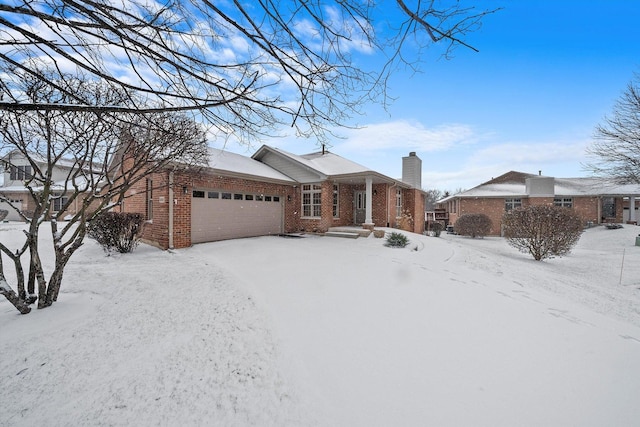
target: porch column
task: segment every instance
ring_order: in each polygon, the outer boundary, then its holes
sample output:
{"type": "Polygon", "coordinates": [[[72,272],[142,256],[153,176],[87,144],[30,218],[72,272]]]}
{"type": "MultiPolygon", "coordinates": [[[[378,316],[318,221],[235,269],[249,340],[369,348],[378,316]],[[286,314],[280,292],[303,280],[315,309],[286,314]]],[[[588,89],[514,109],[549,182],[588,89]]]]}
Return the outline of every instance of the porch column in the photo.
{"type": "Polygon", "coordinates": [[[372,214],[372,177],[365,177],[366,187],[366,195],[365,200],[366,198],[365,209],[365,225],[373,225],[372,214]]]}
{"type": "Polygon", "coordinates": [[[629,199],[629,221],[631,222],[635,222],[636,220],[635,207],[635,198],[634,196],[630,196],[629,199]]]}

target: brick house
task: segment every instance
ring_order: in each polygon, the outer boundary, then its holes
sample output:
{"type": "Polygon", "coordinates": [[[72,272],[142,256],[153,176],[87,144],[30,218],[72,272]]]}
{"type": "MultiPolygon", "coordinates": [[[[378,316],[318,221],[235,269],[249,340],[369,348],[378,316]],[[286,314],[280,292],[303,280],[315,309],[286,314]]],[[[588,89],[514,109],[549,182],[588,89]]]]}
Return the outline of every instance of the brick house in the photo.
{"type": "Polygon", "coordinates": [[[146,176],[132,187],[120,207],[120,211],[144,213],[147,219],[144,240],[161,248],[184,248],[196,243],[255,236],[305,232],[324,233],[333,227],[356,226],[372,229],[376,227],[401,227],[409,231],[420,233],[424,231],[424,209],[425,195],[421,188],[421,160],[413,153],[403,159],[403,180],[396,180],[325,150],[305,155],[296,155],[264,145],[251,157],[210,148],[208,167],[191,169],[176,165],[146,176]]]}
{"type": "Polygon", "coordinates": [[[640,197],[640,185],[619,185],[601,178],[557,178],[511,171],[469,190],[450,196],[438,201],[435,216],[445,223],[453,225],[461,215],[472,213],[483,213],[493,221],[490,235],[501,235],[502,227],[502,217],[506,211],[516,207],[533,205],[552,204],[573,209],[579,214],[585,225],[607,223],[636,222],[638,217],[636,198],[640,197]]]}

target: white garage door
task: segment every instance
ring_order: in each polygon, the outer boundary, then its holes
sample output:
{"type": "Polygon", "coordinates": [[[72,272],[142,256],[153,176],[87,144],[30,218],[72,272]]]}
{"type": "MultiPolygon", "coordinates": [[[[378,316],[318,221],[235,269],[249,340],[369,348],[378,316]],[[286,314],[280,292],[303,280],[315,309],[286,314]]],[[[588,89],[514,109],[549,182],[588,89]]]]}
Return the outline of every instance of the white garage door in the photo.
{"type": "Polygon", "coordinates": [[[230,192],[219,190],[194,190],[192,194],[191,235],[192,243],[197,243],[237,238],[258,236],[282,233],[283,215],[282,201],[279,196],[272,195],[230,192]]]}

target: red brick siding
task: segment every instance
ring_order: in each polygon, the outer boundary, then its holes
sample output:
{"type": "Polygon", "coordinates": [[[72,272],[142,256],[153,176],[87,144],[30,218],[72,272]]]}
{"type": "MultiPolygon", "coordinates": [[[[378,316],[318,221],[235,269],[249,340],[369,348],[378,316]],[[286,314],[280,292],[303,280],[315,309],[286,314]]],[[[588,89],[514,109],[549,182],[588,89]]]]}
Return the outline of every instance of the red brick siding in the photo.
{"type": "Polygon", "coordinates": [[[388,196],[387,192],[388,184],[373,184],[372,187],[373,194],[372,197],[372,220],[375,226],[382,227],[387,227],[387,218],[388,214],[387,207],[388,196]]]}
{"type": "Polygon", "coordinates": [[[354,222],[354,197],[353,186],[343,184],[339,184],[339,214],[338,218],[334,218],[333,222],[334,226],[339,226],[352,225],[354,222]]]}
{"type": "Polygon", "coordinates": [[[396,185],[386,186],[385,196],[386,194],[386,206],[387,210],[385,216],[385,221],[382,225],[388,227],[394,227],[396,224],[396,191],[398,188],[396,185]]]}
{"type": "MultiPolygon", "coordinates": [[[[598,208],[601,203],[600,199],[596,197],[585,197],[583,198],[573,198],[573,208],[580,216],[585,224],[589,222],[596,224],[600,223],[598,216],[599,216],[599,210],[598,208]]],[[[620,215],[620,222],[622,221],[622,217],[620,215]]],[[[617,200],[615,204],[619,204],[617,200]]]]}
{"type": "MultiPolygon", "coordinates": [[[[449,221],[452,225],[461,215],[469,213],[482,213],[488,216],[492,222],[492,226],[490,235],[501,235],[502,218],[505,211],[505,198],[461,198],[459,201],[459,209],[457,213],[449,212],[449,221]]],[[[602,222],[598,217],[599,208],[602,200],[598,197],[572,197],[573,208],[581,218],[584,224],[591,222],[597,224],[602,222]]],[[[521,198],[523,206],[550,204],[554,203],[554,197],[543,197],[539,198],[521,198]]],[[[623,202],[623,198],[616,198],[616,222],[622,222],[623,202]]],[[[451,209],[451,204],[447,204],[446,208],[451,209]]]]}
{"type": "MultiPolygon", "coordinates": [[[[388,207],[389,203],[389,199],[388,195],[389,191],[389,186],[386,184],[372,184],[372,220],[375,226],[382,227],[388,226],[389,222],[389,212],[388,207]]],[[[353,217],[355,209],[355,193],[359,191],[366,191],[366,184],[356,184],[358,185],[344,186],[350,188],[349,197],[350,213],[350,221],[340,225],[353,225],[355,221],[353,217]]],[[[393,191],[393,216],[395,219],[395,188],[393,191]]]]}
{"type": "Polygon", "coordinates": [[[450,223],[455,226],[455,221],[461,216],[465,214],[485,214],[490,218],[492,225],[490,235],[500,235],[502,217],[505,211],[505,200],[501,198],[479,198],[477,199],[460,199],[458,211],[456,214],[450,214],[450,223]]]}
{"type": "MultiPolygon", "coordinates": [[[[339,184],[339,217],[333,218],[333,181],[321,182],[321,218],[301,218],[302,206],[302,186],[268,183],[203,172],[190,174],[182,172],[174,172],[174,201],[169,201],[169,172],[160,172],[149,175],[132,186],[122,207],[122,211],[146,213],[146,179],[152,179],[154,184],[153,201],[153,220],[147,224],[144,234],[144,240],[163,248],[169,248],[169,203],[173,202],[174,216],[173,245],[176,249],[191,246],[191,196],[193,189],[217,189],[237,192],[276,195],[280,196],[284,209],[284,232],[306,231],[311,232],[324,232],[333,226],[352,225],[354,221],[354,191],[365,191],[365,185],[339,184]]],[[[372,203],[372,218],[376,226],[383,227],[388,225],[390,216],[395,221],[395,186],[390,187],[386,184],[374,184],[372,203]]],[[[412,231],[422,232],[423,222],[424,198],[419,190],[403,190],[405,208],[410,210],[414,218],[420,218],[414,224],[412,231]]]]}
{"type": "Polygon", "coordinates": [[[157,173],[149,174],[132,185],[125,195],[125,199],[119,210],[125,212],[136,212],[146,216],[147,206],[147,196],[146,192],[147,186],[147,179],[153,180],[153,219],[146,222],[143,237],[144,241],[159,247],[166,249],[169,243],[168,228],[168,205],[169,201],[168,192],[168,172],[159,172],[157,173]]]}
{"type": "MultiPolygon", "coordinates": [[[[191,202],[193,189],[217,189],[235,192],[275,195],[279,196],[285,207],[285,212],[288,212],[287,208],[292,202],[288,201],[288,197],[295,200],[295,194],[292,186],[281,184],[268,183],[201,172],[196,175],[182,172],[174,172],[173,187],[173,201],[169,201],[169,172],[153,173],[138,182],[130,189],[122,210],[129,212],[146,213],[146,179],[152,179],[154,184],[153,197],[153,220],[146,225],[144,233],[144,240],[165,249],[169,247],[169,203],[173,202],[174,217],[173,238],[173,247],[180,248],[191,246],[191,202]]],[[[285,232],[295,231],[295,215],[285,215],[284,222],[285,232]]]]}

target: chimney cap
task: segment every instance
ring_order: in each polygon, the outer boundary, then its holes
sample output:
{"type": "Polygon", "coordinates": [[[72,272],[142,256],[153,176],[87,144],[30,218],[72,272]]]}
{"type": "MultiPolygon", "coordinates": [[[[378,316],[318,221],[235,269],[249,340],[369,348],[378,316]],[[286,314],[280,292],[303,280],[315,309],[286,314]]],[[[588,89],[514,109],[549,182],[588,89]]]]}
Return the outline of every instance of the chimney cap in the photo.
{"type": "Polygon", "coordinates": [[[411,153],[410,151],[409,156],[416,156],[416,152],[414,151],[412,152],[411,153]]]}

